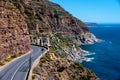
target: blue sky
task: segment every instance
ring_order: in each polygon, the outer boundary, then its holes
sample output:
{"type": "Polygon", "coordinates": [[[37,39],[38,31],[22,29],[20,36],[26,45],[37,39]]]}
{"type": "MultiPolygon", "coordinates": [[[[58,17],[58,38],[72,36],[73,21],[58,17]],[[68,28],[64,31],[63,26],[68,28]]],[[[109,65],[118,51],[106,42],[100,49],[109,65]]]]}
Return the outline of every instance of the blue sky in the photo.
{"type": "Polygon", "coordinates": [[[120,0],[49,0],[51,1],[59,4],[60,5],[66,10],[74,16],[85,22],[90,22],[105,23],[120,23],[120,0]]]}

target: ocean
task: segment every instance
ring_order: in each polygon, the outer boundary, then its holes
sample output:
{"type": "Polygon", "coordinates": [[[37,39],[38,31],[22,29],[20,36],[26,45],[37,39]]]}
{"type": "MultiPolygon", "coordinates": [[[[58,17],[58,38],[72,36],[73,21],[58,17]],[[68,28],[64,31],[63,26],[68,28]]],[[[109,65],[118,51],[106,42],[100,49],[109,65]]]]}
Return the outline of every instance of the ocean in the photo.
{"type": "Polygon", "coordinates": [[[120,24],[100,24],[96,26],[89,26],[90,31],[98,38],[103,40],[102,41],[91,45],[84,45],[80,46],[81,48],[90,52],[92,54],[86,57],[88,57],[88,61],[86,62],[82,62],[83,65],[87,68],[93,71],[100,79],[101,80],[120,80],[120,24]]]}

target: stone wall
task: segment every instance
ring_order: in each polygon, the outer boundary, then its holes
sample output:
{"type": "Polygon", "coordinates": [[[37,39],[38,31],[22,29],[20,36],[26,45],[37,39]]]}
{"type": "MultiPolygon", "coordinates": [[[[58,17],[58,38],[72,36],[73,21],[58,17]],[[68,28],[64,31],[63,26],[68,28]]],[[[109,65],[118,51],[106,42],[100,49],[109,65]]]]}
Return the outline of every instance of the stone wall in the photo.
{"type": "Polygon", "coordinates": [[[30,38],[31,42],[31,44],[39,45],[40,46],[47,47],[47,49],[50,45],[49,37],[48,36],[44,37],[35,37],[35,39],[32,35],[30,38]]]}

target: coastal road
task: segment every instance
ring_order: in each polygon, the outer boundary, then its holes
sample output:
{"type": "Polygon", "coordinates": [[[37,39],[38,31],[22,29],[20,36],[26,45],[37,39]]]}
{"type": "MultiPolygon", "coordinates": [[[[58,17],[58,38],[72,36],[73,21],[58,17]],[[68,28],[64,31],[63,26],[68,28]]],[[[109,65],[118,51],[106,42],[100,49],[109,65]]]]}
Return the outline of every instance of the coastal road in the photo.
{"type": "Polygon", "coordinates": [[[28,54],[26,54],[26,55],[19,58],[15,60],[3,68],[0,72],[0,80],[25,80],[25,77],[29,69],[30,63],[33,63],[38,57],[42,55],[42,52],[43,54],[46,50],[44,47],[44,51],[43,49],[42,51],[43,47],[33,46],[31,46],[32,51],[28,54]]]}

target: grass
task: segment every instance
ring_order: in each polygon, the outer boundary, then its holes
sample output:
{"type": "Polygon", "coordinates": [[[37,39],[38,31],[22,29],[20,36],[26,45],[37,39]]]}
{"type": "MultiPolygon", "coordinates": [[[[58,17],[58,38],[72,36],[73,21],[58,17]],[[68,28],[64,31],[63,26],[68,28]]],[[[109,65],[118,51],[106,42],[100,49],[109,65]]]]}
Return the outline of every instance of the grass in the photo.
{"type": "Polygon", "coordinates": [[[20,52],[17,54],[13,54],[9,56],[1,62],[0,61],[0,66],[2,66],[6,64],[12,60],[24,54],[25,53],[20,52]]]}
{"type": "Polygon", "coordinates": [[[60,34],[55,34],[56,38],[57,37],[64,42],[68,42],[70,41],[66,38],[65,38],[60,34]]]}

